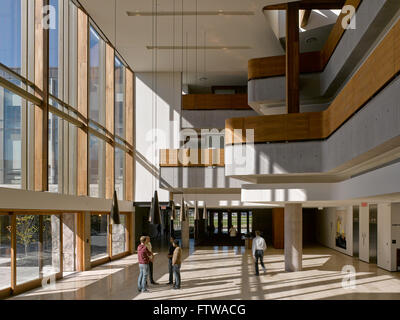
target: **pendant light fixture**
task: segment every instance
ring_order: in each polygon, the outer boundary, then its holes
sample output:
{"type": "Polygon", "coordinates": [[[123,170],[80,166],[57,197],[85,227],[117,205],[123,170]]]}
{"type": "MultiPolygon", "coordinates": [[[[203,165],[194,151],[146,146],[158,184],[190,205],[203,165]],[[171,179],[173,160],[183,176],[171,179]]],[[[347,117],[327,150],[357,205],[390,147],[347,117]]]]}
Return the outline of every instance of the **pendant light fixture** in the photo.
{"type": "Polygon", "coordinates": [[[180,222],[186,221],[186,215],[185,211],[186,211],[185,203],[183,195],[182,196],[180,208],[180,222]]]}
{"type": "Polygon", "coordinates": [[[176,209],[175,204],[173,200],[172,199],[170,204],[171,210],[171,221],[174,221],[176,218],[176,209]]]}
{"type": "Polygon", "coordinates": [[[156,225],[161,224],[161,215],[158,197],[158,192],[156,191],[154,192],[154,196],[152,199],[151,207],[150,209],[149,222],[156,225]]]}
{"type": "Polygon", "coordinates": [[[203,220],[207,220],[207,211],[206,202],[204,202],[204,205],[202,214],[202,218],[203,220]]]}
{"type": "Polygon", "coordinates": [[[119,211],[117,195],[116,191],[114,191],[114,193],[112,201],[112,205],[110,215],[112,220],[112,224],[117,225],[121,224],[120,223],[120,215],[119,211]]]}
{"type": "Polygon", "coordinates": [[[198,202],[196,199],[195,203],[194,212],[194,216],[195,220],[200,220],[200,216],[199,211],[198,202]]]}

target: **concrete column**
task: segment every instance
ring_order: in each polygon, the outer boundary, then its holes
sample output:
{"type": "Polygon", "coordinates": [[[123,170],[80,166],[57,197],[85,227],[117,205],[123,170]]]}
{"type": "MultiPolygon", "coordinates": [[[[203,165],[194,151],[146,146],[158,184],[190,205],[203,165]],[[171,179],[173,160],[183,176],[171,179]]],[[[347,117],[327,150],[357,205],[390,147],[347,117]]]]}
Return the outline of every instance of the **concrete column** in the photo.
{"type": "Polygon", "coordinates": [[[51,215],[51,231],[52,253],[52,268],[53,266],[55,272],[60,272],[60,221],[59,216],[55,215],[51,215]]]}
{"type": "Polygon", "coordinates": [[[288,272],[294,272],[302,270],[302,204],[285,204],[284,221],[284,236],[285,270],[288,272]]]}
{"type": "Polygon", "coordinates": [[[182,221],[181,224],[181,247],[184,248],[189,248],[189,242],[190,238],[189,229],[189,218],[187,217],[186,221],[182,221]]]}
{"type": "Polygon", "coordinates": [[[75,218],[75,214],[63,214],[63,268],[65,272],[72,272],[76,270],[76,249],[75,218]]]}
{"type": "Polygon", "coordinates": [[[392,212],[391,207],[391,204],[377,204],[377,219],[378,217],[377,226],[378,226],[377,233],[377,263],[378,267],[382,268],[389,271],[396,271],[391,269],[391,256],[392,232],[391,216],[392,212]]]}

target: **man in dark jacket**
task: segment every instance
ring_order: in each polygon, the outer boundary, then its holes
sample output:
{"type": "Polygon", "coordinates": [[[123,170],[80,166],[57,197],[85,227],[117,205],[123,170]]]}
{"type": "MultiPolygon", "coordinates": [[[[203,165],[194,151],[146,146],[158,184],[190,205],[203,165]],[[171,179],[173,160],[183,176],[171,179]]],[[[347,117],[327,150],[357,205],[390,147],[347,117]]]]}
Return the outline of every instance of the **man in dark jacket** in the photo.
{"type": "Polygon", "coordinates": [[[173,285],[173,267],[172,262],[173,254],[175,249],[174,244],[175,237],[171,235],[170,240],[168,255],[168,261],[169,277],[169,281],[168,285],[173,285]]]}
{"type": "Polygon", "coordinates": [[[149,264],[152,254],[147,248],[145,244],[146,240],[146,236],[142,236],[140,239],[140,244],[137,249],[138,258],[140,271],[138,279],[138,291],[141,292],[148,292],[147,287],[147,279],[149,272],[149,264]]]}

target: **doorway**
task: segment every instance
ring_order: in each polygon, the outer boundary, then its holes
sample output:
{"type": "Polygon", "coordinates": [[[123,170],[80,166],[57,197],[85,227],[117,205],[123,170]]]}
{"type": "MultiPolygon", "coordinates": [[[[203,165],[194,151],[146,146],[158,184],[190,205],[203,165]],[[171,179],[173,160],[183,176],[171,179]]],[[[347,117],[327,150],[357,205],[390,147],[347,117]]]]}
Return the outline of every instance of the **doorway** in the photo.
{"type": "Polygon", "coordinates": [[[359,206],[354,206],[353,209],[353,255],[355,258],[359,258],[359,206]]]}
{"type": "Polygon", "coordinates": [[[370,205],[369,210],[369,255],[370,257],[369,262],[373,264],[377,264],[377,205],[370,205]]]}
{"type": "Polygon", "coordinates": [[[400,249],[397,249],[397,271],[400,271],[400,249]]]}

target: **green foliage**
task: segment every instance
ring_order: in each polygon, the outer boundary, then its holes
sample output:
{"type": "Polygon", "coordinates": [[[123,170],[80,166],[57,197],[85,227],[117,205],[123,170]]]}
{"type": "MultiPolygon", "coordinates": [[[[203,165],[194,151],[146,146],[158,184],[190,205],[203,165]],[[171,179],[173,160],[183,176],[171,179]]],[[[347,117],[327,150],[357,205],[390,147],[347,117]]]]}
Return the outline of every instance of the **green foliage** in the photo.
{"type": "Polygon", "coordinates": [[[27,254],[28,245],[36,241],[35,236],[37,236],[39,231],[38,216],[30,215],[21,215],[16,217],[16,238],[18,243],[25,246],[25,254],[27,254]]]}

